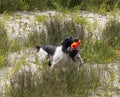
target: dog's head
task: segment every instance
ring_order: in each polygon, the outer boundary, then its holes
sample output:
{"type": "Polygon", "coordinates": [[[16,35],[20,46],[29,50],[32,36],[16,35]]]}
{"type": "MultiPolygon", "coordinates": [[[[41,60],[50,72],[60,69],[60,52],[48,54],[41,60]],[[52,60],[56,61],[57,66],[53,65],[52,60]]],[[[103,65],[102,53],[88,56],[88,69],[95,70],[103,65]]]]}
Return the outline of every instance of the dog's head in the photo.
{"type": "Polygon", "coordinates": [[[75,37],[71,36],[69,36],[65,38],[62,43],[62,51],[65,53],[67,53],[67,49],[70,47],[73,42],[75,42],[79,41],[79,39],[75,37]]]}

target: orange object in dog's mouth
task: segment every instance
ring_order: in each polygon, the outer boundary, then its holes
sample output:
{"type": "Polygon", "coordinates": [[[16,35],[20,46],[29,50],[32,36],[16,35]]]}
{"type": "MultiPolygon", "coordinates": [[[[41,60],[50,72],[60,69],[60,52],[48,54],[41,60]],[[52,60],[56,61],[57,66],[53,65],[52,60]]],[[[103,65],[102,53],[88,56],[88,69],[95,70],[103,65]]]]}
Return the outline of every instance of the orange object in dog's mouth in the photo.
{"type": "Polygon", "coordinates": [[[71,45],[71,48],[74,49],[78,48],[78,46],[82,43],[79,41],[75,42],[74,41],[71,45]]]}

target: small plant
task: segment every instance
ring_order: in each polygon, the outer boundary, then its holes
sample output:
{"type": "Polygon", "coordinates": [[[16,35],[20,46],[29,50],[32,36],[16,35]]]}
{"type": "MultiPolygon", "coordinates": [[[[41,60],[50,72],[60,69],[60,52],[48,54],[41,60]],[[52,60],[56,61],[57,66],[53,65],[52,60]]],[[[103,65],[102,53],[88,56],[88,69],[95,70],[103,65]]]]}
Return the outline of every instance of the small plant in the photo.
{"type": "Polygon", "coordinates": [[[108,9],[111,9],[109,7],[111,6],[107,5],[107,0],[106,0],[100,4],[99,13],[104,14],[106,13],[108,9]]]}
{"type": "Polygon", "coordinates": [[[35,47],[36,45],[45,44],[46,42],[46,33],[44,31],[40,32],[40,33],[35,30],[28,35],[27,43],[26,41],[25,46],[31,47],[35,47]]]}
{"type": "Polygon", "coordinates": [[[47,16],[41,15],[43,16],[39,15],[36,15],[35,17],[37,21],[41,23],[45,23],[46,19],[47,21],[47,16]]]}
{"type": "Polygon", "coordinates": [[[61,17],[56,18],[58,17],[53,18],[53,16],[50,20],[50,21],[45,22],[45,24],[47,32],[44,31],[38,32],[35,30],[28,35],[28,41],[24,44],[27,44],[25,45],[31,47],[32,45],[32,47],[36,45],[45,44],[60,45],[61,45],[61,41],[67,36],[72,35],[77,37],[81,39],[82,40],[83,40],[84,34],[84,27],[81,25],[76,25],[73,20],[71,21],[67,21],[63,20],[65,21],[62,20],[62,22],[59,18],[61,17]]]}
{"type": "Polygon", "coordinates": [[[28,10],[29,9],[29,5],[26,0],[20,0],[16,3],[18,3],[18,6],[16,6],[20,9],[18,10],[28,10]]]}
{"type": "Polygon", "coordinates": [[[87,20],[87,18],[81,17],[77,15],[73,15],[73,17],[72,17],[76,24],[85,25],[88,23],[87,20]]]}
{"type": "Polygon", "coordinates": [[[109,46],[117,48],[120,48],[120,40],[119,42],[120,36],[120,22],[119,21],[115,19],[111,19],[111,20],[107,22],[106,26],[103,32],[103,36],[102,34],[103,38],[103,39],[109,46]]]}
{"type": "Polygon", "coordinates": [[[84,47],[85,49],[81,52],[83,59],[85,62],[94,63],[107,63],[112,62],[116,59],[116,55],[113,49],[105,44],[102,40],[95,39],[94,41],[88,40],[87,39],[84,43],[84,47]]]}
{"type": "Polygon", "coordinates": [[[6,31],[2,22],[0,22],[0,67],[4,66],[4,59],[6,56],[9,49],[9,47],[8,42],[9,44],[8,37],[6,31]]]}
{"type": "Polygon", "coordinates": [[[0,22],[0,50],[2,54],[6,54],[9,48],[8,42],[8,38],[7,33],[4,27],[4,24],[0,22]]]}
{"type": "Polygon", "coordinates": [[[55,18],[53,20],[53,17],[50,21],[45,23],[46,27],[47,27],[48,35],[49,36],[48,39],[48,43],[51,42],[49,43],[55,44],[59,44],[61,40],[65,38],[67,36],[72,35],[77,37],[81,39],[82,40],[83,40],[84,34],[84,27],[81,23],[81,25],[77,25],[73,20],[67,21],[68,20],[60,21],[59,19],[55,18]]]}
{"type": "Polygon", "coordinates": [[[82,69],[82,67],[79,71],[77,68],[79,68],[75,65],[68,70],[67,71],[57,70],[53,72],[48,71],[50,70],[45,69],[41,71],[42,70],[38,70],[37,74],[33,75],[32,74],[30,71],[24,71],[18,76],[13,77],[13,78],[10,83],[11,83],[9,88],[10,90],[8,95],[11,97],[35,97],[39,95],[39,97],[64,97],[62,96],[71,97],[75,97],[75,96],[79,97],[83,97],[87,96],[91,93],[91,89],[94,90],[100,85],[100,79],[95,70],[96,69],[91,68],[91,66],[88,70],[88,66],[86,69],[82,69]]]}
{"type": "Polygon", "coordinates": [[[3,55],[2,56],[0,52],[0,67],[1,69],[4,65],[4,63],[5,57],[3,55]]]}

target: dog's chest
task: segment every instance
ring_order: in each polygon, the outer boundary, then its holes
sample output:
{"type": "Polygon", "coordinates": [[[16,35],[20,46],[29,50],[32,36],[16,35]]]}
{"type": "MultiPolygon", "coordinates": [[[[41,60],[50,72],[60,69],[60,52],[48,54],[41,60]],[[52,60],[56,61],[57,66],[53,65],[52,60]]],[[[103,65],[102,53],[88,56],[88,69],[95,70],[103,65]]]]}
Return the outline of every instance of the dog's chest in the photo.
{"type": "Polygon", "coordinates": [[[70,63],[71,61],[71,60],[68,54],[67,54],[62,51],[62,47],[58,47],[55,52],[55,55],[53,56],[54,62],[54,64],[58,65],[57,64],[61,65],[61,66],[65,64],[65,65],[70,63]]]}

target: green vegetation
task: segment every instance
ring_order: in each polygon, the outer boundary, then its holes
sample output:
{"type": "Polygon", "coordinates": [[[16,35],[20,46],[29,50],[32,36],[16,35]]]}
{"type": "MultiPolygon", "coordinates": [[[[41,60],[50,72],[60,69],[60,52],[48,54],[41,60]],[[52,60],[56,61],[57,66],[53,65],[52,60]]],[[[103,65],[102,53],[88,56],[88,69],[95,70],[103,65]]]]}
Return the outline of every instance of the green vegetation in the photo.
{"type": "Polygon", "coordinates": [[[43,30],[41,33],[39,33],[35,30],[29,34],[28,37],[27,42],[25,44],[26,46],[31,47],[35,47],[37,45],[46,44],[46,34],[43,30]]]}
{"type": "Polygon", "coordinates": [[[108,63],[113,62],[116,58],[116,54],[114,50],[114,49],[105,44],[102,40],[95,39],[95,40],[90,42],[89,40],[86,40],[84,44],[84,50],[81,51],[81,56],[82,54],[83,59],[85,62],[94,63],[108,63]]]}
{"type": "Polygon", "coordinates": [[[120,21],[119,21],[116,19],[112,19],[108,21],[105,28],[103,32],[103,39],[107,44],[108,45],[111,47],[118,48],[120,49],[120,39],[119,41],[120,37],[120,21]]]}
{"type": "Polygon", "coordinates": [[[85,30],[84,32],[84,28],[82,24],[79,26],[77,26],[75,22],[73,21],[75,20],[68,21],[64,21],[66,20],[62,21],[58,19],[60,18],[53,18],[49,21],[51,22],[46,22],[45,24],[47,28],[49,38],[48,36],[48,43],[53,44],[54,44],[58,45],[63,38],[70,35],[76,36],[82,40],[83,40],[85,30]]]}
{"type": "Polygon", "coordinates": [[[4,12],[5,11],[18,11],[16,10],[20,11],[27,10],[25,11],[35,10],[39,9],[40,10],[48,9],[50,5],[48,0],[44,0],[44,2],[41,0],[34,0],[36,1],[32,0],[1,0],[0,3],[0,13],[4,12]]]}
{"type": "Polygon", "coordinates": [[[1,21],[0,23],[0,67],[3,67],[4,65],[4,60],[7,54],[8,48],[9,50],[8,39],[7,34],[5,28],[4,29],[4,25],[1,21]]]}
{"type": "Polygon", "coordinates": [[[5,11],[13,11],[20,10],[24,11],[25,10],[29,11],[34,10],[44,10],[55,9],[64,11],[66,9],[78,9],[83,10],[96,12],[101,13],[103,13],[111,11],[118,9],[119,11],[120,5],[120,1],[118,0],[100,0],[102,1],[98,0],[44,0],[44,2],[41,0],[34,0],[36,1],[32,0],[1,0],[0,3],[0,13],[4,12],[5,11]]]}
{"type": "MultiPolygon", "coordinates": [[[[63,38],[69,35],[72,35],[79,38],[83,42],[79,48],[81,56],[85,64],[87,64],[85,68],[78,68],[76,65],[65,71],[59,70],[53,72],[49,71],[46,63],[43,65],[47,66],[43,70],[39,67],[36,73],[32,74],[31,70],[20,72],[22,73],[15,73],[20,70],[21,66],[29,66],[30,64],[26,62],[26,57],[30,55],[27,54],[17,62],[15,63],[15,67],[13,68],[12,75],[10,81],[10,85],[6,89],[6,94],[10,97],[67,97],[86,97],[93,92],[98,89],[99,86],[101,86],[101,78],[100,74],[101,70],[104,74],[104,70],[107,70],[107,68],[102,68],[104,69],[98,68],[96,71],[96,68],[93,68],[92,64],[99,64],[101,63],[105,65],[104,63],[110,63],[116,60],[116,58],[120,58],[120,40],[119,42],[120,36],[120,22],[116,19],[112,19],[108,21],[105,28],[102,32],[102,36],[99,40],[97,37],[93,38],[94,33],[98,25],[97,21],[93,23],[89,23],[85,17],[79,17],[76,13],[72,14],[71,11],[76,10],[80,10],[91,11],[99,13],[106,14],[106,12],[109,12],[120,9],[120,0],[101,0],[103,1],[97,0],[43,0],[28,0],[0,0],[0,13],[4,13],[4,19],[10,19],[8,12],[22,11],[45,10],[55,9],[61,11],[66,11],[70,12],[69,16],[73,19],[69,20],[65,19],[66,17],[58,15],[52,16],[50,15],[49,17],[45,16],[35,15],[35,21],[39,22],[40,26],[42,23],[46,30],[39,32],[33,27],[29,34],[27,39],[21,38],[23,37],[18,37],[14,39],[9,41],[4,25],[1,21],[0,24],[0,68],[5,65],[5,59],[9,53],[13,52],[17,52],[26,48],[33,48],[37,45],[48,44],[56,45],[60,45],[63,38]],[[88,37],[85,37],[85,30],[88,30],[88,37]]],[[[111,81],[115,81],[115,74],[111,74],[111,81]]],[[[36,62],[37,66],[41,66],[38,61],[36,56],[36,62]]],[[[18,14],[17,18],[21,18],[18,14]]],[[[105,94],[108,96],[110,95],[105,94]]],[[[65,15],[67,14],[62,14],[65,15]]],[[[25,17],[28,18],[30,17],[25,17]]]]}
{"type": "Polygon", "coordinates": [[[42,23],[46,22],[47,18],[48,17],[44,15],[40,16],[42,15],[36,15],[35,17],[38,22],[42,23]]]}
{"type": "Polygon", "coordinates": [[[68,71],[57,70],[53,72],[51,72],[48,70],[44,68],[44,70],[38,70],[37,74],[34,74],[34,75],[29,71],[23,71],[22,73],[16,74],[15,74],[16,76],[15,77],[11,79],[11,87],[9,87],[9,90],[7,95],[10,95],[10,97],[37,97],[35,96],[44,97],[64,97],[62,96],[71,97],[85,97],[92,92],[90,91],[92,90],[94,91],[100,84],[99,72],[98,74],[94,69],[90,67],[89,69],[87,68],[78,70],[78,66],[74,66],[67,70],[68,71]],[[17,86],[19,87],[16,87],[17,86]]]}
{"type": "Polygon", "coordinates": [[[73,20],[69,21],[67,21],[59,19],[61,17],[53,17],[49,20],[51,21],[46,21],[44,24],[44,25],[46,28],[47,32],[44,31],[44,30],[40,33],[38,33],[38,32],[34,30],[33,32],[28,35],[28,43],[26,43],[30,46],[34,46],[40,44],[38,45],[43,44],[47,43],[45,44],[50,44],[61,45],[60,42],[60,40],[61,42],[63,38],[69,35],[77,36],[78,37],[82,40],[84,35],[84,28],[81,24],[81,26],[77,26],[73,20]]]}

